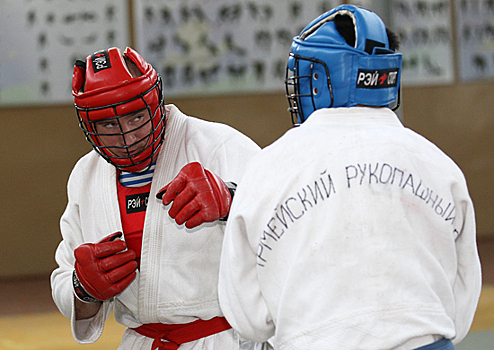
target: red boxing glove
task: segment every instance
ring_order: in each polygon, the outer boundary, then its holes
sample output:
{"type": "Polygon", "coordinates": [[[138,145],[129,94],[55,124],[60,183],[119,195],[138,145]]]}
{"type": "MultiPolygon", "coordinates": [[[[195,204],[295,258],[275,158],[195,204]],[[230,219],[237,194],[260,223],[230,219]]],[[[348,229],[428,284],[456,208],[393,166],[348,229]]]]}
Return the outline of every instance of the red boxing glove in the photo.
{"type": "Polygon", "coordinates": [[[127,249],[126,243],[119,239],[123,234],[119,232],[108,236],[96,244],[90,243],[83,244],[76,248],[74,252],[75,258],[75,271],[73,277],[74,289],[78,298],[87,302],[108,300],[124,291],[136,276],[137,265],[135,252],[127,249]]]}
{"type": "Polygon", "coordinates": [[[162,199],[164,206],[174,201],[169,211],[169,215],[180,225],[184,223],[187,228],[193,228],[205,222],[212,222],[220,219],[228,215],[231,205],[232,197],[227,186],[218,176],[203,168],[201,164],[197,162],[193,162],[184,166],[174,180],[167,185],[158,192],[157,198],[162,199]]]}

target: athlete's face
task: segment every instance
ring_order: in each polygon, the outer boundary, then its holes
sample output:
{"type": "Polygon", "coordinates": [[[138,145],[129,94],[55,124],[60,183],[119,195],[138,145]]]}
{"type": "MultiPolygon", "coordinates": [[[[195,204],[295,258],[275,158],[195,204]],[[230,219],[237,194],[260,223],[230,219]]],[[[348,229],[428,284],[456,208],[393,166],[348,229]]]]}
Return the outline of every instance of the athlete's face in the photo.
{"type": "Polygon", "coordinates": [[[140,111],[134,112],[117,118],[102,120],[95,123],[96,131],[99,135],[100,140],[116,157],[123,157],[132,156],[140,152],[148,144],[152,130],[152,125],[149,110],[145,109],[140,111]]]}

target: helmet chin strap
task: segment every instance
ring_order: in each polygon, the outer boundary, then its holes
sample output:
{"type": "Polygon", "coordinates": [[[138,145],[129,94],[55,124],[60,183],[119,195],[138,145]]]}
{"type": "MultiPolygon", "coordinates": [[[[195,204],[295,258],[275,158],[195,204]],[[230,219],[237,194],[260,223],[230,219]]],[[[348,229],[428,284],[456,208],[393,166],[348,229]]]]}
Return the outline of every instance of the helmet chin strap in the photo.
{"type": "Polygon", "coordinates": [[[398,89],[397,96],[397,98],[394,106],[389,108],[391,108],[394,111],[398,110],[399,106],[400,108],[401,102],[401,85],[398,89]]]}

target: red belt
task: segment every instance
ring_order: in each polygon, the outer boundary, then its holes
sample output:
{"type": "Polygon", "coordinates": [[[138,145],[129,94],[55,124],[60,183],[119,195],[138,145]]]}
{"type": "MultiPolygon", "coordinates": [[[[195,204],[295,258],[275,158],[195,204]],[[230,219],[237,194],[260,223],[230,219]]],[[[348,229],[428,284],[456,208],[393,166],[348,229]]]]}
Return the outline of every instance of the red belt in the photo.
{"type": "Polygon", "coordinates": [[[142,335],[154,339],[151,350],[177,350],[181,344],[197,340],[232,328],[224,317],[216,317],[207,321],[203,320],[199,320],[186,324],[160,324],[162,323],[145,324],[137,328],[133,328],[133,330],[142,335]]]}

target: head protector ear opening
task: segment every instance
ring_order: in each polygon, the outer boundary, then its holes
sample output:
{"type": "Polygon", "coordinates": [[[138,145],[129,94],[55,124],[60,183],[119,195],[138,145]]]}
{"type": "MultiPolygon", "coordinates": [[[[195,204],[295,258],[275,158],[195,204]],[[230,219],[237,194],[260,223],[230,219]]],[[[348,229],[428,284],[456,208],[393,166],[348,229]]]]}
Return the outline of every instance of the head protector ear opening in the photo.
{"type": "Polygon", "coordinates": [[[286,89],[286,97],[289,102],[289,106],[288,110],[291,114],[293,126],[297,126],[306,120],[305,115],[309,115],[314,111],[321,108],[328,108],[332,107],[334,100],[328,68],[326,64],[321,60],[295,55],[291,53],[286,71],[285,85],[286,89]]]}

